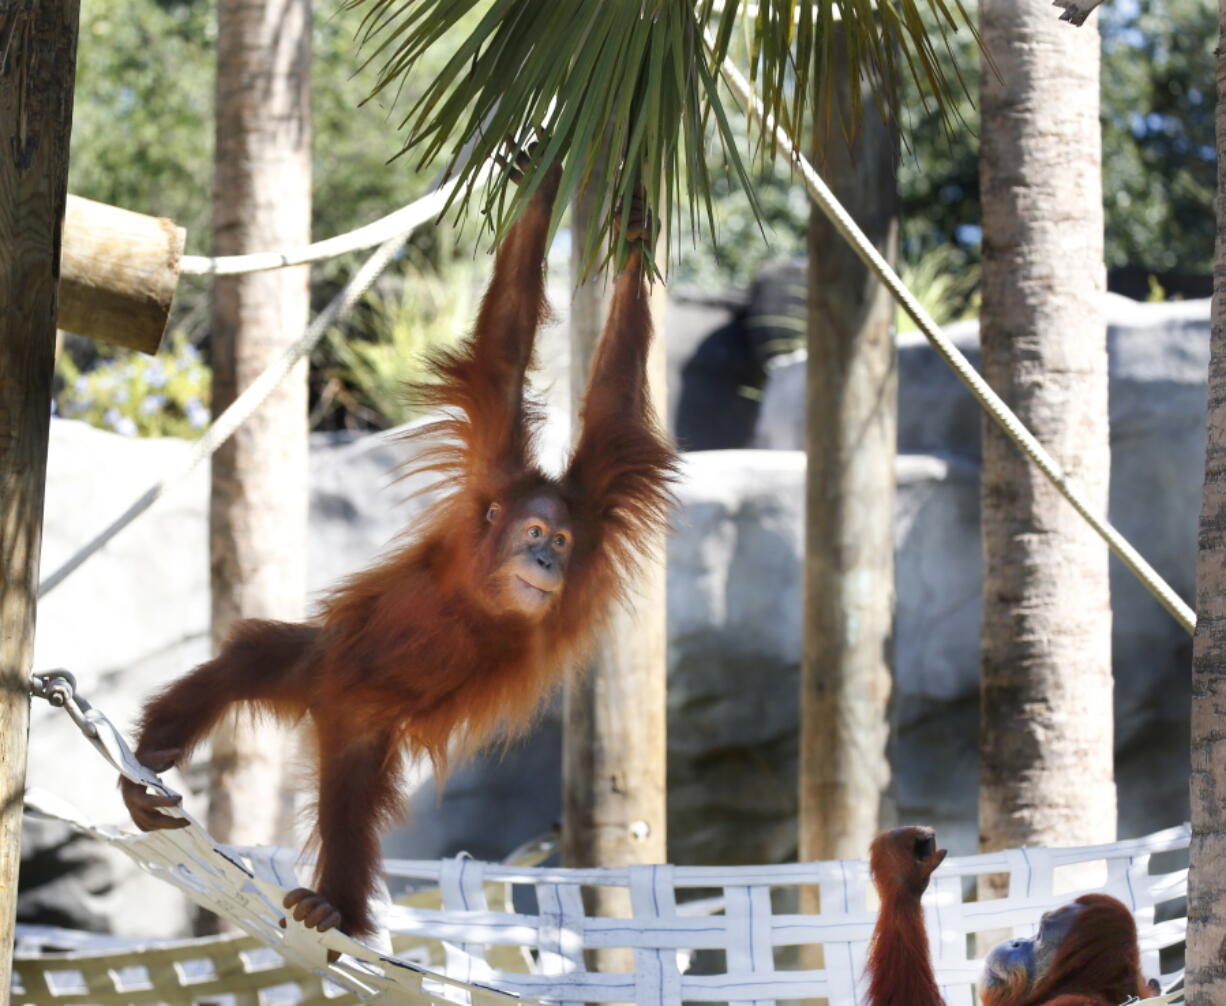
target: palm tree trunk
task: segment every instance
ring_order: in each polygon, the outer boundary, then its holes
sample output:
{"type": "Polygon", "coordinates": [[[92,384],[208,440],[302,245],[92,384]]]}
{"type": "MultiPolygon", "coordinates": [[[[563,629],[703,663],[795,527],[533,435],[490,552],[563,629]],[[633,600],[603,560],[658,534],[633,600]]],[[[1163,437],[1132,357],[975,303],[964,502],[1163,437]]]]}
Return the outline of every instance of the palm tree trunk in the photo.
{"type": "Polygon", "coordinates": [[[1226,762],[1226,580],[1226,284],[1226,99],[1226,0],[1219,0],[1218,94],[1216,128],[1218,154],[1218,190],[1215,277],[1212,311],[1205,477],[1200,524],[1197,576],[1197,627],[1194,641],[1191,721],[1191,811],[1192,833],[1189,880],[1187,953],[1187,999],[1189,1006],[1214,1006],[1226,1001],[1226,911],[1226,762]]]}
{"type": "MultiPolygon", "coordinates": [[[[665,608],[665,565],[662,544],[660,554],[646,558],[627,603],[616,605],[588,667],[567,681],[564,698],[563,811],[563,862],[570,867],[616,866],[667,862],[666,745],[666,697],[667,651],[665,608]]],[[[593,177],[572,203],[572,298],[570,316],[572,415],[577,423],[581,395],[608,309],[610,287],[599,275],[579,284],[581,240],[592,214],[609,211],[601,203],[606,179],[593,177]]],[[[651,293],[655,337],[648,361],[650,392],[658,416],[665,416],[664,285],[657,282],[651,293]]],[[[586,909],[593,915],[626,916],[630,912],[629,891],[612,887],[588,888],[586,909]]],[[[633,970],[633,953],[621,947],[591,951],[591,966],[605,972],[633,970]]]]}
{"type": "MultiPolygon", "coordinates": [[[[309,243],[311,206],[310,117],[311,8],[309,0],[220,0],[218,8],[218,70],[215,184],[213,225],[215,253],[225,255],[309,243]]],[[[210,524],[213,644],[217,648],[240,618],[300,619],[304,608],[307,507],[308,503],[306,361],[297,366],[269,401],[213,458],[210,524]]],[[[306,325],[309,305],[308,271],[305,267],[217,279],[213,296],[214,412],[224,409],[306,325]]],[[[212,833],[227,842],[254,843],[288,839],[291,810],[282,782],[283,743],[243,717],[231,728],[220,731],[214,738],[209,823],[212,833]]]]}
{"type": "MultiPolygon", "coordinates": [[[[804,651],[802,663],[799,851],[802,859],[862,858],[878,829],[891,778],[887,752],[893,655],[895,462],[897,447],[897,371],[894,341],[895,302],[820,211],[811,211],[808,246],[809,296],[807,388],[807,455],[804,651]]],[[[850,150],[842,132],[840,118],[850,115],[850,88],[865,86],[849,80],[844,51],[840,46],[830,131],[815,128],[814,161],[835,193],[886,259],[896,260],[898,238],[897,131],[882,119],[866,92],[863,115],[850,150]]]]}
{"type": "MultiPolygon", "coordinates": [[[[982,0],[980,31],[995,67],[985,62],[982,75],[981,184],[984,225],[982,336],[983,374],[1100,509],[1106,510],[1109,469],[1107,358],[1102,298],[1105,284],[1099,118],[1099,40],[1096,22],[1076,30],[1058,21],[1047,6],[1006,0],[982,0]]],[[[982,518],[983,576],[980,838],[984,851],[1027,844],[1077,844],[1114,840],[1116,832],[1108,549],[992,422],[983,422],[982,518]]]]}

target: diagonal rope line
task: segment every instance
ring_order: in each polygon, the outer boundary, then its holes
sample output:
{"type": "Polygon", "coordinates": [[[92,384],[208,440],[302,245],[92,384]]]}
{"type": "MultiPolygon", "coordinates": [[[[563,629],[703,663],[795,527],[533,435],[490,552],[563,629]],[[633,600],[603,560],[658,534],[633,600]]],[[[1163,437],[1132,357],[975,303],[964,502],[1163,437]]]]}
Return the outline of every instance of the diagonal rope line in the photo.
{"type": "Polygon", "coordinates": [[[835,226],[865,264],[877,275],[948,365],[953,369],[984,409],[1104,541],[1111,550],[1189,634],[1195,632],[1196,614],[1114,526],[1095,512],[1058,463],[979,374],[957,347],[948,339],[880,253],[874,247],[779,123],[766,114],[762,103],[737,67],[726,57],[722,67],[723,76],[735,94],[770,130],[793,165],[799,170],[809,196],[835,226]]]}
{"type": "MultiPolygon", "coordinates": [[[[39,584],[38,596],[41,600],[148,509],[162,496],[220,448],[264,403],[293,367],[307,355],[331,325],[348,313],[370,288],[414,230],[441,212],[455,183],[449,182],[426,197],[383,220],[395,219],[403,229],[384,241],[338,294],[315,318],[301,337],[285,349],[214,421],[194,444],[190,455],[151,486],[108,526],[39,584]]],[[[488,181],[492,165],[486,165],[478,174],[475,184],[479,186],[488,181]]],[[[237,256],[242,259],[262,256],[237,256]]]]}

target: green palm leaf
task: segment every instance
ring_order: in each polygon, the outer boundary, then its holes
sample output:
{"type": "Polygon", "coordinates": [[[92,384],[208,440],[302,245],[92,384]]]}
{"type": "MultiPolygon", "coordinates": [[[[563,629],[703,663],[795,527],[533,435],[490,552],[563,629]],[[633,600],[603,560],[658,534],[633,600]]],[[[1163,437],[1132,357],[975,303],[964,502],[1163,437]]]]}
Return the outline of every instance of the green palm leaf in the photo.
{"type": "MultiPolygon", "coordinates": [[[[470,211],[477,170],[509,138],[539,137],[546,150],[538,165],[560,157],[564,164],[557,218],[581,184],[603,177],[602,208],[581,241],[586,272],[614,258],[614,211],[640,186],[673,235],[673,213],[684,207],[694,231],[714,226],[706,134],[714,128],[721,162],[715,170],[731,174],[745,191],[754,215],[761,216],[720,92],[720,66],[735,41],[738,20],[746,26],[750,75],[769,112],[797,137],[809,124],[811,102],[819,120],[830,116],[825,100],[835,73],[834,42],[843,40],[849,74],[868,79],[883,115],[897,113],[902,73],[910,73],[943,109],[954,84],[944,75],[928,24],[944,39],[969,19],[959,0],[766,0],[751,5],[739,0],[512,0],[346,0],[349,6],[365,8],[362,38],[367,60],[381,66],[375,93],[395,94],[429,48],[451,45],[453,54],[440,75],[403,114],[404,149],[424,167],[441,159],[460,180],[452,200],[457,212],[470,211]]],[[[535,172],[518,188],[498,176],[478,205],[494,235],[500,237],[538,183],[535,172]]],[[[759,153],[774,155],[774,141],[757,122],[759,153]]]]}

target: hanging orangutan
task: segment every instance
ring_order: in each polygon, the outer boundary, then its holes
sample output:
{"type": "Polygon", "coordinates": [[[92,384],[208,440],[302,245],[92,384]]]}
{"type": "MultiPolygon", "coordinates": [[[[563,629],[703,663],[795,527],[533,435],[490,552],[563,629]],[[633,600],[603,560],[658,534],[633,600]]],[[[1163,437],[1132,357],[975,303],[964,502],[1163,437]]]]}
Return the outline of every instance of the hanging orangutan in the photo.
{"type": "MultiPolygon", "coordinates": [[[[1155,992],[1141,975],[1135,921],[1124,904],[1105,894],[1088,894],[1044,915],[1036,938],[1006,940],[989,953],[980,982],[981,1006],[1118,1006],[1133,997],[1145,998],[1155,992]]],[[[912,826],[878,835],[870,847],[870,871],[882,901],[869,952],[869,1006],[943,1006],[932,968],[920,901],[931,875],[947,854],[936,846],[935,832],[929,828],[912,826]]]]}
{"type": "MultiPolygon", "coordinates": [[[[309,720],[318,769],[317,837],[319,850],[314,891],[298,888],[284,899],[296,919],[321,931],[337,926],[352,936],[369,936],[375,927],[367,901],[377,881],[380,832],[404,813],[398,778],[404,759],[425,755],[444,776],[450,749],[469,753],[495,736],[525,729],[545,696],[580,659],[616,598],[623,594],[640,559],[665,530],[677,457],[658,429],[646,388],[646,358],[652,334],[642,250],[651,239],[643,204],[637,197],[622,235],[630,255],[614,283],[611,308],[592,366],[582,413],[582,429],[568,468],[559,479],[545,475],[532,455],[539,414],[525,398],[524,376],[532,361],[535,334],[545,314],[544,264],[550,218],[562,172],[554,163],[504,239],[468,345],[435,358],[437,382],[420,388],[424,401],[449,411],[432,427],[419,469],[434,472],[455,490],[423,516],[407,544],[341,584],[326,598],[316,619],[303,624],[250,620],[239,624],[216,658],[196,668],[146,703],[135,754],[156,772],[184,762],[230,708],[239,703],[289,722],[309,720]]],[[[178,801],[121,778],[122,795],[134,822],[144,830],[180,827],[188,822],[160,812],[178,801]]],[[[521,153],[510,171],[517,182],[529,162],[521,153]]]]}

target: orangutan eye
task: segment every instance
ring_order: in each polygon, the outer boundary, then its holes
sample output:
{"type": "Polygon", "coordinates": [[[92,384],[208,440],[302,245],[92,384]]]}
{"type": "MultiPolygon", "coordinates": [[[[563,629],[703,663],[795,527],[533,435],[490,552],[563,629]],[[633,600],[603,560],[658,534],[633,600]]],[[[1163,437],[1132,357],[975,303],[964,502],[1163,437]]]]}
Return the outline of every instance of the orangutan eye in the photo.
{"type": "Polygon", "coordinates": [[[485,515],[487,522],[491,523],[495,522],[501,511],[501,506],[495,502],[489,505],[485,515]]]}
{"type": "Polygon", "coordinates": [[[542,530],[538,525],[529,526],[528,533],[532,538],[539,538],[542,534],[542,530]]]}
{"type": "Polygon", "coordinates": [[[561,548],[565,547],[567,543],[567,539],[565,535],[559,534],[554,536],[553,543],[556,547],[561,548]]]}

